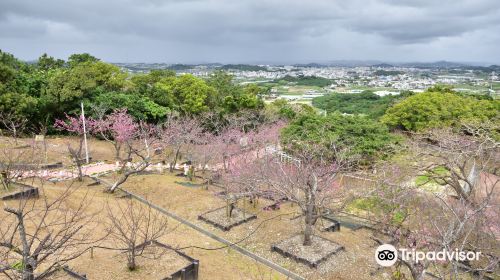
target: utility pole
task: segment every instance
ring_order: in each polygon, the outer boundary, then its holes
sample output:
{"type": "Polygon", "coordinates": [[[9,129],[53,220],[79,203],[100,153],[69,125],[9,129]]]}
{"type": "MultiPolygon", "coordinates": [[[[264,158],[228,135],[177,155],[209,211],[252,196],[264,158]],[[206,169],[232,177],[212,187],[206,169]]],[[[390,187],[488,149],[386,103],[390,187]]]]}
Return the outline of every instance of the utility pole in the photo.
{"type": "Polygon", "coordinates": [[[89,162],[88,148],[87,144],[86,127],[83,102],[81,102],[81,108],[82,118],[83,126],[84,140],[85,154],[86,164],[89,164],[89,162]]]}

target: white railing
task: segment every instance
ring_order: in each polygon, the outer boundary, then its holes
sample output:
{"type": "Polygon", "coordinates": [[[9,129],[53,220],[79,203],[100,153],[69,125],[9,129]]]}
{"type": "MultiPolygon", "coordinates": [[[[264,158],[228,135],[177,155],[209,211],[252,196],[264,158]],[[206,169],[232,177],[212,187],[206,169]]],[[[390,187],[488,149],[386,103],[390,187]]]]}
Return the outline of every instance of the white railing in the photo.
{"type": "Polygon", "coordinates": [[[300,166],[301,162],[300,159],[293,157],[289,155],[280,149],[275,145],[269,145],[265,147],[266,154],[267,154],[276,156],[277,160],[279,157],[280,162],[286,162],[291,163],[291,162],[295,163],[300,166]]]}

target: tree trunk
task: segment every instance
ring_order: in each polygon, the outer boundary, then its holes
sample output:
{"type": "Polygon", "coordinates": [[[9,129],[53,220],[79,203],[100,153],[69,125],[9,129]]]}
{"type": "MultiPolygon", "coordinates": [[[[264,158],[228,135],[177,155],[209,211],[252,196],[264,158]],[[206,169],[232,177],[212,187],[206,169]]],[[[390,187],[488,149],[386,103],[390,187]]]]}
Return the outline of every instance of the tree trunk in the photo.
{"type": "Polygon", "coordinates": [[[305,195],[306,195],[305,227],[304,234],[304,239],[303,246],[310,246],[312,243],[313,227],[316,220],[315,216],[316,196],[315,197],[317,186],[317,180],[314,176],[314,181],[308,184],[305,195]]]}
{"type": "Polygon", "coordinates": [[[30,265],[24,264],[25,266],[23,270],[22,276],[22,280],[34,280],[34,274],[33,267],[30,265]]]}
{"type": "Polygon", "coordinates": [[[77,159],[76,160],[76,164],[78,172],[78,181],[83,181],[83,176],[82,167],[81,160],[77,159]]]}
{"type": "Polygon", "coordinates": [[[253,208],[257,208],[258,204],[258,199],[259,199],[257,195],[256,195],[254,196],[253,196],[252,200],[253,208]]]}
{"type": "Polygon", "coordinates": [[[119,144],[115,144],[115,156],[116,160],[117,160],[121,161],[120,157],[121,145],[119,144]]]}
{"type": "Polygon", "coordinates": [[[16,147],[18,145],[17,134],[17,130],[14,124],[13,127],[13,135],[15,142],[16,147]]]}
{"type": "Polygon", "coordinates": [[[313,243],[312,242],[311,238],[313,233],[313,219],[314,205],[310,203],[306,206],[305,221],[304,240],[303,245],[305,246],[309,246],[313,243]]]}
{"type": "Polygon", "coordinates": [[[230,206],[231,204],[227,198],[226,201],[226,214],[227,220],[229,220],[231,216],[231,208],[230,206]]]}
{"type": "Polygon", "coordinates": [[[132,173],[128,172],[125,172],[108,190],[109,193],[113,193],[117,187],[124,183],[132,173]]]}
{"type": "Polygon", "coordinates": [[[228,167],[226,166],[227,156],[228,155],[223,155],[223,168],[224,172],[227,172],[228,167]]]}
{"type": "Polygon", "coordinates": [[[425,280],[425,269],[422,265],[418,264],[417,265],[411,266],[410,267],[410,271],[414,280],[425,280]]]}
{"type": "Polygon", "coordinates": [[[173,162],[170,166],[169,172],[170,171],[172,173],[174,169],[177,162],[178,156],[179,156],[180,148],[177,148],[176,151],[173,162]]]}
{"type": "Polygon", "coordinates": [[[193,163],[189,168],[188,173],[188,177],[190,181],[194,181],[193,180],[195,176],[195,169],[193,163]]]}
{"type": "Polygon", "coordinates": [[[8,175],[7,171],[3,171],[1,172],[0,173],[0,180],[6,191],[10,190],[9,189],[9,182],[8,175]]]}
{"type": "Polygon", "coordinates": [[[127,267],[130,271],[134,271],[136,269],[135,254],[135,246],[129,253],[127,267]]]}
{"type": "Polygon", "coordinates": [[[23,267],[22,276],[22,280],[34,280],[34,274],[35,266],[37,265],[33,258],[31,257],[30,252],[30,246],[27,239],[27,235],[24,223],[24,217],[21,211],[16,210],[11,208],[4,208],[5,211],[13,214],[17,217],[18,223],[18,227],[19,237],[21,241],[22,245],[22,254],[23,258],[22,263],[23,267]]]}

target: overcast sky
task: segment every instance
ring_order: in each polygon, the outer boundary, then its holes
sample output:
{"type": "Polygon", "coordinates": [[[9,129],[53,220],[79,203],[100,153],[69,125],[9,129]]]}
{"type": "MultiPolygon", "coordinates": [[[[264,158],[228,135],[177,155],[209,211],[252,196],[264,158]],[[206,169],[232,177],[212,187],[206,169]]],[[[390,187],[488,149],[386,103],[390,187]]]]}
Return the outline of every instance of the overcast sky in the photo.
{"type": "Polygon", "coordinates": [[[324,62],[335,60],[428,61],[445,60],[464,62],[500,63],[500,0],[257,0],[0,0],[0,48],[26,60],[34,59],[44,52],[62,59],[73,53],[88,52],[106,61],[115,62],[152,62],[185,63],[216,62],[229,63],[287,63],[324,62]]]}

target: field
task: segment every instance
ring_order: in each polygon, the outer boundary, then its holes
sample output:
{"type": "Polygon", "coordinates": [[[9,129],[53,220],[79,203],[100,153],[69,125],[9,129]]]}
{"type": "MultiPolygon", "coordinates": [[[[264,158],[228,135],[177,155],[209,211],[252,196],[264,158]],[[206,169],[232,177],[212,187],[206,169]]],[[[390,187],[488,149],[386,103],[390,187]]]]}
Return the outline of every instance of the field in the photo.
{"type": "Polygon", "coordinates": [[[216,193],[223,190],[211,185],[207,191],[202,187],[186,187],[179,184],[179,177],[167,174],[161,175],[138,176],[125,183],[123,188],[146,198],[156,204],[229,240],[236,242],[243,240],[239,245],[266,258],[310,279],[349,279],[355,272],[362,279],[384,279],[381,275],[370,276],[370,272],[377,268],[372,256],[375,243],[369,239],[370,231],[363,229],[355,231],[343,227],[340,232],[321,232],[322,222],[317,224],[317,233],[321,236],[343,245],[346,249],[332,257],[317,269],[311,269],[270,251],[270,245],[299,233],[303,230],[302,226],[302,219],[299,215],[299,209],[289,203],[282,204],[281,209],[274,211],[266,211],[262,209],[271,202],[261,198],[258,205],[255,209],[250,202],[239,201],[238,207],[243,208],[249,212],[256,214],[258,218],[233,228],[229,231],[225,232],[197,219],[198,215],[214,209],[225,206],[225,201],[215,196],[216,193]]]}
{"type": "MultiPolygon", "coordinates": [[[[205,186],[200,184],[201,180],[189,182],[187,178],[176,176],[180,171],[171,174],[168,170],[161,174],[133,175],[121,188],[148,199],[153,203],[234,243],[308,279],[350,279],[353,274],[359,275],[359,279],[384,279],[384,273],[370,274],[377,271],[372,255],[375,243],[370,240],[371,231],[365,229],[353,230],[343,227],[340,232],[322,232],[325,221],[317,222],[316,233],[321,236],[337,243],[345,248],[314,269],[296,262],[271,251],[271,245],[301,233],[303,229],[303,219],[297,206],[284,202],[278,210],[262,210],[273,201],[261,198],[256,205],[245,199],[239,201],[237,207],[257,215],[256,219],[235,227],[225,232],[199,220],[198,216],[208,211],[225,206],[225,200],[216,194],[224,190],[215,185],[205,186]]],[[[186,248],[181,251],[200,261],[200,279],[235,279],[235,274],[240,279],[285,279],[284,276],[257,262],[192,229],[169,218],[169,233],[158,241],[176,248],[186,248]]],[[[173,261],[172,256],[163,254],[160,258],[138,258],[139,269],[133,272],[128,271],[125,265],[125,257],[120,253],[104,249],[95,248],[92,253],[87,252],[68,264],[72,269],[93,279],[141,279],[158,278],[182,267],[182,261],[173,261]]],[[[70,185],[73,190],[67,205],[75,205],[85,197],[91,197],[86,212],[96,214],[95,227],[91,232],[93,237],[97,238],[105,233],[106,205],[119,205],[125,202],[120,192],[109,194],[103,192],[104,186],[87,186],[94,181],[85,178],[83,182],[71,180],[57,182],[35,181],[26,178],[25,183],[40,187],[43,196],[56,197],[70,185]]],[[[70,137],[47,138],[47,162],[62,162],[67,167],[72,165],[66,151],[68,143],[75,145],[77,139],[70,137]]],[[[90,153],[93,160],[113,162],[113,154],[111,145],[103,141],[89,139],[90,153]]],[[[19,139],[15,151],[19,154],[26,156],[34,151],[40,153],[41,147],[33,148],[31,139],[19,139]]],[[[112,247],[112,241],[105,239],[97,245],[105,247],[112,247]]],[[[13,139],[1,138],[3,145],[7,146],[13,139]]],[[[115,174],[109,174],[101,177],[105,180],[112,180],[115,174]]],[[[1,212],[3,218],[7,213],[1,212]]],[[[8,204],[16,204],[15,200],[8,204]]]]}
{"type": "MultiPolygon", "coordinates": [[[[387,279],[391,274],[391,270],[377,265],[373,256],[378,245],[372,237],[379,235],[360,219],[342,220],[340,231],[330,232],[323,229],[331,224],[327,219],[320,218],[315,225],[315,235],[343,248],[313,268],[271,250],[272,246],[300,235],[304,232],[304,217],[300,208],[291,202],[282,202],[276,210],[268,207],[275,202],[265,198],[259,198],[257,202],[241,197],[236,204],[237,209],[258,217],[225,231],[199,219],[199,216],[218,208],[223,212],[227,204],[223,194],[224,188],[217,184],[206,184],[205,175],[199,172],[192,182],[184,176],[181,170],[148,171],[131,176],[120,188],[143,198],[155,205],[219,237],[229,241],[267,260],[307,279],[327,280],[332,279],[387,279]]],[[[20,181],[41,189],[41,198],[29,202],[40,201],[44,198],[53,199],[70,187],[72,193],[64,203],[70,209],[78,209],[80,202],[88,200],[85,209],[86,214],[93,217],[90,228],[83,233],[98,242],[93,244],[94,249],[85,251],[81,256],[68,262],[69,267],[78,273],[85,274],[91,279],[162,279],[190,263],[172,252],[154,250],[137,259],[138,269],[131,271],[127,269],[125,256],[122,252],[108,249],[117,247],[116,241],[107,236],[109,228],[109,210],[116,211],[131,202],[136,207],[146,207],[141,202],[127,196],[119,189],[114,193],[104,192],[107,182],[113,182],[119,174],[112,172],[99,176],[103,183],[96,186],[94,179],[86,178],[80,183],[77,179],[52,182],[29,178],[20,181]]],[[[230,248],[195,229],[153,210],[168,220],[168,233],[157,240],[174,248],[199,261],[199,279],[288,279],[286,276],[230,248]]],[[[72,163],[64,150],[69,143],[75,144],[78,139],[70,137],[47,138],[47,162],[61,161],[66,166],[58,170],[71,168],[72,163]]],[[[381,213],[380,201],[365,199],[357,199],[348,204],[345,210],[360,216],[381,213]]],[[[113,163],[113,148],[109,143],[90,138],[90,154],[94,160],[113,163]]],[[[370,189],[369,183],[347,178],[339,183],[342,187],[349,186],[349,193],[370,189]]],[[[20,139],[13,150],[20,154],[39,153],[39,148],[32,149],[29,139],[20,139]]],[[[423,191],[432,188],[426,182],[429,178],[424,174],[412,179],[423,191]]],[[[2,211],[0,217],[1,221],[12,219],[11,215],[2,211]]],[[[340,219],[351,217],[345,213],[333,213],[340,219]]],[[[18,200],[6,201],[6,206],[17,206],[18,200]]],[[[2,138],[3,147],[7,147],[12,139],[2,138]]],[[[409,154],[398,160],[409,164],[409,154]]],[[[396,212],[392,218],[396,221],[402,218],[396,212]]]]}
{"type": "MultiPolygon", "coordinates": [[[[68,264],[72,269],[82,274],[86,274],[91,279],[160,279],[183,267],[187,263],[183,259],[171,254],[159,254],[159,258],[138,258],[138,270],[131,272],[127,270],[125,256],[121,253],[109,250],[96,248],[91,255],[90,250],[68,264]]],[[[182,250],[191,257],[200,261],[200,271],[201,279],[235,279],[235,274],[240,279],[284,279],[284,277],[264,266],[230,249],[212,250],[203,250],[195,248],[189,248],[182,250]]],[[[42,183],[29,180],[32,185],[40,187],[49,199],[56,197],[71,184],[72,193],[66,202],[72,210],[85,197],[88,201],[85,211],[88,214],[96,214],[92,224],[91,230],[85,231],[85,234],[92,234],[93,239],[98,239],[104,235],[107,216],[107,204],[116,209],[117,204],[124,204],[126,199],[120,197],[121,193],[111,194],[104,193],[102,186],[87,187],[92,181],[87,179],[81,183],[72,182],[42,183]]],[[[222,244],[198,233],[190,228],[169,219],[168,223],[169,233],[158,241],[176,248],[184,248],[192,246],[211,248],[220,247],[222,244]]],[[[113,240],[106,239],[95,245],[103,247],[113,247],[113,240]]],[[[7,214],[3,210],[0,214],[1,219],[7,218],[7,214]]],[[[19,202],[10,200],[7,205],[14,206],[19,202]]]]}

